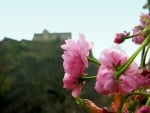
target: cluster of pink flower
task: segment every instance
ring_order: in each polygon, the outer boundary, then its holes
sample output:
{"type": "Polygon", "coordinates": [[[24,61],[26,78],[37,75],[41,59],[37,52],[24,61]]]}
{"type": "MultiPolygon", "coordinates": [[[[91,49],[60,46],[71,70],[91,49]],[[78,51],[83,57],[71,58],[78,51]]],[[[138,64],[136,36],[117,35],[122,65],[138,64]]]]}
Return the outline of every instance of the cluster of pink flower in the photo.
{"type": "MultiPolygon", "coordinates": [[[[150,21],[150,15],[148,14],[142,14],[140,20],[140,25],[134,27],[133,30],[133,35],[135,35],[132,39],[133,42],[137,44],[141,44],[144,40],[146,36],[146,32],[142,32],[146,29],[145,28],[149,27],[150,21]]],[[[123,33],[118,33],[116,34],[114,42],[120,44],[118,43],[122,43],[126,38],[130,38],[129,35],[129,33],[125,33],[127,32],[123,33]]]]}
{"type": "Polygon", "coordinates": [[[124,65],[128,58],[127,57],[125,53],[121,50],[113,48],[109,49],[107,49],[103,51],[100,57],[101,66],[100,67],[97,75],[97,79],[95,87],[96,91],[100,93],[101,94],[111,94],[117,92],[119,92],[124,95],[131,93],[132,91],[138,89],[140,85],[138,81],[140,81],[137,76],[139,72],[139,70],[137,64],[133,62],[124,73],[122,73],[118,79],[115,77],[115,73],[120,66],[124,65]]]}
{"type": "MultiPolygon", "coordinates": [[[[128,98],[133,95],[139,95],[146,96],[147,100],[150,101],[149,99],[150,93],[149,95],[148,90],[150,86],[150,76],[149,65],[150,67],[149,61],[146,65],[145,61],[148,51],[150,47],[149,45],[150,39],[149,26],[150,28],[150,15],[146,14],[142,14],[140,22],[140,25],[135,27],[133,30],[133,35],[130,35],[130,33],[117,33],[115,37],[114,42],[118,44],[123,42],[127,39],[132,38],[132,41],[136,43],[136,44],[140,44],[140,46],[131,57],[128,57],[124,51],[120,49],[116,48],[112,48],[104,50],[101,54],[99,60],[95,61],[100,65],[96,76],[94,77],[96,78],[95,89],[99,94],[107,94],[112,95],[117,94],[121,95],[120,99],[128,98]],[[134,61],[134,60],[137,55],[142,50],[144,49],[147,48],[147,51],[144,52],[141,59],[141,64],[139,67],[134,61]]],[[[81,91],[86,82],[88,75],[85,71],[88,66],[88,62],[90,61],[94,62],[95,59],[91,60],[92,58],[89,58],[89,53],[93,47],[93,43],[91,42],[87,42],[84,35],[80,33],[79,37],[79,41],[75,41],[71,39],[69,39],[64,42],[67,42],[60,47],[65,50],[62,56],[63,60],[63,65],[65,73],[65,75],[63,79],[64,87],[65,88],[71,90],[72,90],[72,96],[75,98],[79,98],[81,93],[81,91]]],[[[120,113],[123,112],[127,113],[129,112],[127,108],[123,110],[123,104],[125,103],[120,103],[120,104],[117,109],[118,111],[114,110],[110,111],[105,109],[102,110],[100,110],[100,108],[98,113],[104,113],[103,111],[105,110],[105,113],[108,113],[108,111],[111,113],[116,113],[116,112],[120,113]]],[[[136,113],[150,113],[150,107],[143,105],[140,106],[142,107],[137,110],[136,108],[136,113]]],[[[149,103],[146,105],[149,105],[150,103],[146,102],[149,103]]]]}

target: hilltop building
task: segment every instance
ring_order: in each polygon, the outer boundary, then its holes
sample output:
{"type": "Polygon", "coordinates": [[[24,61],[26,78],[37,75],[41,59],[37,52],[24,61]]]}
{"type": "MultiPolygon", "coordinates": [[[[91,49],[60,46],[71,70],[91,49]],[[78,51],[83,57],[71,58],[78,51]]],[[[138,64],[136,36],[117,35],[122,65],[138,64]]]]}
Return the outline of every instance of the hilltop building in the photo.
{"type": "Polygon", "coordinates": [[[35,33],[33,39],[33,41],[61,41],[62,40],[63,41],[67,39],[71,38],[71,33],[70,32],[64,33],[49,33],[45,28],[45,31],[44,29],[42,33],[35,33]]]}

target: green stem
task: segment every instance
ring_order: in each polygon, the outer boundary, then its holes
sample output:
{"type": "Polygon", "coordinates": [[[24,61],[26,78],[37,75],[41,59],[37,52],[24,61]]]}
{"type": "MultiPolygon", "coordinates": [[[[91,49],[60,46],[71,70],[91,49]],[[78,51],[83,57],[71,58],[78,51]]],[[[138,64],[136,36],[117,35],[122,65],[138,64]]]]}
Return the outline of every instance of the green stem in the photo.
{"type": "Polygon", "coordinates": [[[133,55],[132,53],[132,55],[124,65],[120,67],[119,72],[118,70],[115,74],[115,78],[118,79],[121,75],[129,66],[133,61],[141,50],[150,42],[150,34],[149,34],[141,45],[134,53],[133,55]]]}
{"type": "Polygon", "coordinates": [[[133,38],[133,37],[141,35],[147,32],[140,32],[140,33],[129,36],[128,35],[125,39],[133,38]]]}
{"type": "Polygon", "coordinates": [[[146,48],[145,46],[142,50],[141,57],[141,62],[140,66],[141,68],[144,67],[144,64],[142,64],[146,62],[143,62],[145,52],[145,48],[146,48]]]}
{"type": "Polygon", "coordinates": [[[96,76],[87,76],[89,77],[84,76],[82,77],[81,78],[80,76],[79,81],[83,81],[92,79],[96,79],[96,76]]]}
{"type": "Polygon", "coordinates": [[[78,97],[75,99],[77,104],[81,106],[85,105],[84,104],[83,98],[82,100],[80,97],[78,97]]]}
{"type": "Polygon", "coordinates": [[[117,112],[118,113],[122,113],[123,104],[128,100],[130,96],[137,95],[141,95],[147,97],[148,97],[148,99],[146,105],[150,105],[150,94],[148,93],[134,92],[130,94],[129,94],[126,96],[121,98],[120,106],[117,112]]]}
{"type": "Polygon", "coordinates": [[[150,30],[146,30],[144,31],[133,35],[127,36],[124,38],[127,39],[132,38],[137,36],[146,34],[150,33],[150,30]]]}
{"type": "Polygon", "coordinates": [[[118,113],[122,113],[122,110],[124,102],[126,101],[126,97],[122,97],[121,100],[119,108],[117,112],[118,113]]]}
{"type": "Polygon", "coordinates": [[[148,99],[146,103],[147,106],[150,106],[150,97],[148,97],[148,99]]]}
{"type": "Polygon", "coordinates": [[[96,64],[100,65],[100,63],[97,59],[93,58],[92,58],[88,56],[88,61],[96,64]]]}
{"type": "Polygon", "coordinates": [[[127,97],[129,97],[135,95],[141,95],[146,97],[150,97],[150,94],[148,93],[137,92],[133,92],[133,93],[127,95],[127,97]]]}
{"type": "Polygon", "coordinates": [[[144,54],[141,62],[141,67],[140,65],[141,68],[145,67],[145,65],[146,57],[150,48],[150,44],[149,44],[144,54]]]}
{"type": "Polygon", "coordinates": [[[133,35],[127,36],[125,36],[124,39],[128,39],[133,38],[140,35],[149,34],[150,32],[150,30],[146,30],[144,31],[133,35]]]}

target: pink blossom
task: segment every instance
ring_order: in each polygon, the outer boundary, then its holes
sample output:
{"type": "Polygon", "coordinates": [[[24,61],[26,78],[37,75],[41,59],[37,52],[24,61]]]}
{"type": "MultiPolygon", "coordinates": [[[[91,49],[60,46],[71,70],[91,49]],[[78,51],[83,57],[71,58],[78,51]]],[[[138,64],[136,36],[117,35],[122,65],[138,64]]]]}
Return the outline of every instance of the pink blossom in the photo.
{"type": "Polygon", "coordinates": [[[104,65],[109,68],[116,68],[122,65],[127,61],[127,57],[126,53],[122,50],[115,48],[109,48],[111,49],[107,49],[102,52],[100,56],[99,60],[102,65],[104,65]]]}
{"type": "Polygon", "coordinates": [[[140,22],[142,27],[144,27],[150,24],[150,15],[148,14],[142,14],[140,18],[140,22]]]}
{"type": "Polygon", "coordinates": [[[149,71],[144,69],[145,70],[141,71],[143,72],[138,75],[138,80],[141,87],[150,87],[150,72],[149,71]]]}
{"type": "Polygon", "coordinates": [[[126,38],[127,34],[123,33],[118,33],[115,35],[114,42],[115,43],[119,44],[123,42],[124,42],[125,38],[126,38]]]}
{"type": "Polygon", "coordinates": [[[124,73],[124,75],[132,76],[135,75],[137,76],[140,72],[141,71],[137,68],[139,68],[136,62],[132,62],[128,68],[124,73]]]}
{"type": "Polygon", "coordinates": [[[113,74],[113,70],[106,67],[102,65],[103,66],[100,66],[97,76],[96,81],[95,88],[97,92],[101,94],[105,94],[112,93],[117,91],[117,83],[115,81],[113,74]]]}
{"type": "MultiPolygon", "coordinates": [[[[140,25],[139,26],[135,26],[133,30],[133,34],[136,35],[134,34],[138,34],[142,32],[143,32],[144,27],[145,27],[150,24],[150,15],[148,14],[142,14],[140,20],[140,25]]],[[[144,40],[146,37],[146,35],[144,34],[140,34],[142,35],[138,35],[132,38],[132,41],[137,44],[141,44],[144,40]]]]}
{"type": "Polygon", "coordinates": [[[150,113],[150,107],[146,106],[142,106],[137,112],[138,113],[150,113]]]}
{"type": "Polygon", "coordinates": [[[82,73],[85,69],[86,68],[88,67],[88,62],[87,57],[89,54],[89,50],[93,49],[92,48],[92,43],[87,42],[85,39],[84,35],[80,34],[79,37],[80,35],[80,39],[77,41],[75,41],[71,39],[69,39],[65,41],[67,43],[61,46],[61,48],[65,50],[63,56],[62,54],[63,61],[64,59],[63,65],[65,72],[72,74],[76,74],[78,75],[82,73]]]}
{"type": "Polygon", "coordinates": [[[119,79],[118,90],[122,95],[123,95],[129,94],[130,93],[134,90],[138,89],[139,87],[138,81],[136,76],[130,76],[126,75],[128,76],[122,75],[121,76],[119,79]]]}
{"type": "Polygon", "coordinates": [[[118,68],[123,65],[127,61],[127,57],[125,53],[119,49],[114,48],[107,50],[103,51],[100,57],[101,66],[100,67],[98,71],[96,81],[95,88],[98,93],[103,94],[111,94],[117,92],[119,92],[124,95],[131,93],[132,91],[137,89],[138,87],[139,89],[139,83],[137,79],[137,74],[138,76],[139,70],[137,64],[133,62],[117,80],[115,77],[115,72],[118,71],[118,68]]]}
{"type": "Polygon", "coordinates": [[[89,54],[89,49],[90,51],[92,47],[92,43],[87,42],[85,39],[84,35],[80,34],[80,39],[77,41],[75,41],[71,39],[65,40],[66,44],[62,45],[61,48],[63,48],[65,50],[63,56],[62,54],[63,61],[63,65],[65,73],[65,75],[63,79],[64,87],[65,88],[71,90],[72,90],[72,96],[75,97],[79,96],[82,88],[84,84],[84,81],[79,81],[79,79],[82,75],[82,74],[88,66],[88,60],[87,58],[89,54]]]}
{"type": "Polygon", "coordinates": [[[72,75],[68,73],[65,73],[65,75],[63,79],[64,88],[71,90],[72,90],[72,96],[76,98],[77,97],[80,95],[82,87],[84,86],[85,82],[83,81],[79,82],[78,78],[79,80],[79,76],[72,75]]]}
{"type": "Polygon", "coordinates": [[[125,95],[130,93],[134,90],[138,89],[140,86],[140,84],[138,80],[138,76],[136,76],[140,73],[139,72],[138,66],[134,61],[123,74],[123,75],[120,76],[119,81],[118,87],[118,91],[122,93],[121,94],[125,95]]]}
{"type": "MultiPolygon", "coordinates": [[[[144,41],[145,37],[142,33],[141,35],[136,36],[132,38],[132,41],[136,44],[140,44],[144,41]]],[[[141,33],[143,29],[141,26],[136,26],[135,28],[134,26],[133,33],[134,35],[137,34],[141,33]]]]}

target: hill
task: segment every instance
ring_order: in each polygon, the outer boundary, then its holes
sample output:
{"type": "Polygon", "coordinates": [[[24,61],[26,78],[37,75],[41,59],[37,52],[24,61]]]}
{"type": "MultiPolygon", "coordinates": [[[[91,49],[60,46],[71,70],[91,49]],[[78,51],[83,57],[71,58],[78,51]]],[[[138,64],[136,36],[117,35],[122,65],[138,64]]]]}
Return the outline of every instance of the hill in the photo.
{"type": "MultiPolygon", "coordinates": [[[[64,42],[64,40],[53,40],[49,41],[45,40],[46,41],[34,40],[30,41],[26,40],[19,41],[8,38],[6,38],[0,42],[0,113],[85,113],[82,109],[75,104],[75,102],[71,96],[70,92],[63,89],[62,79],[64,75],[64,72],[62,66],[62,60],[61,56],[63,52],[60,47],[64,42]]],[[[83,95],[92,99],[100,105],[106,106],[108,103],[106,100],[101,98],[102,97],[96,94],[91,85],[94,81],[91,81],[91,83],[85,87],[84,94],[83,95]],[[99,103],[101,101],[104,103],[99,103]]],[[[94,68],[99,68],[91,63],[90,65],[90,69],[86,71],[92,74],[95,74],[94,68]]]]}

